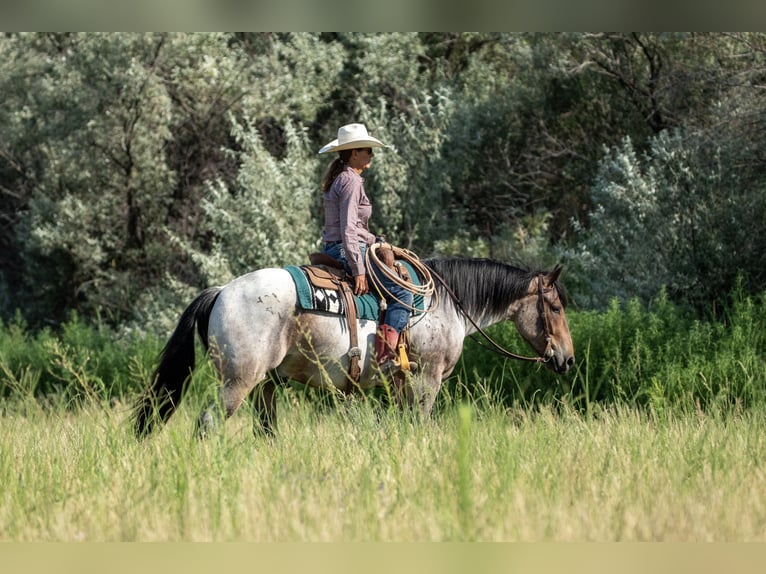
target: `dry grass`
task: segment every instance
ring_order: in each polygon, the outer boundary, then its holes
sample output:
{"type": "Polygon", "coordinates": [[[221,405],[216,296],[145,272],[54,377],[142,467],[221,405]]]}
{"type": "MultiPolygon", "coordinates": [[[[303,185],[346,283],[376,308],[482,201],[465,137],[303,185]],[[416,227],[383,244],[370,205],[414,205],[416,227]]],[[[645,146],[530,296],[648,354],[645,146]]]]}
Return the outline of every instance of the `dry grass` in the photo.
{"type": "Polygon", "coordinates": [[[735,415],[668,415],[659,420],[625,407],[601,410],[588,417],[569,411],[508,412],[487,402],[478,408],[449,404],[429,422],[412,422],[394,412],[356,400],[328,409],[289,395],[282,398],[279,438],[259,441],[251,437],[249,413],[241,412],[228,422],[225,435],[203,443],[190,438],[195,410],[184,407],[159,435],[137,444],[129,433],[124,409],[22,414],[10,410],[0,417],[0,540],[21,541],[675,541],[766,541],[766,420],[760,411],[735,415]]]}

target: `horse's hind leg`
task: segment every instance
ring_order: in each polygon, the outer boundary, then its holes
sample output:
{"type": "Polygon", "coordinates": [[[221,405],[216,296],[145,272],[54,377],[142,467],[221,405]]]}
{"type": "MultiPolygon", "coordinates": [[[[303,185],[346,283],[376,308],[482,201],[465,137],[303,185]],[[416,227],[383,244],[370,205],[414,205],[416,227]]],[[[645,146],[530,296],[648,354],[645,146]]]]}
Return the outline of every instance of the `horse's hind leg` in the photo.
{"type": "Polygon", "coordinates": [[[197,434],[201,439],[216,434],[222,426],[223,421],[231,417],[241,405],[254,386],[257,379],[227,378],[219,389],[217,399],[212,401],[207,408],[202,411],[197,423],[197,434]]]}
{"type": "Polygon", "coordinates": [[[217,434],[224,419],[222,405],[223,401],[222,394],[222,388],[219,387],[217,392],[218,396],[215,400],[211,401],[209,405],[201,412],[196,425],[196,435],[201,439],[217,434]]]}
{"type": "Polygon", "coordinates": [[[256,437],[263,435],[272,436],[275,432],[277,428],[276,395],[276,384],[270,375],[264,382],[256,387],[252,393],[253,415],[254,413],[253,428],[253,432],[256,437]]]}

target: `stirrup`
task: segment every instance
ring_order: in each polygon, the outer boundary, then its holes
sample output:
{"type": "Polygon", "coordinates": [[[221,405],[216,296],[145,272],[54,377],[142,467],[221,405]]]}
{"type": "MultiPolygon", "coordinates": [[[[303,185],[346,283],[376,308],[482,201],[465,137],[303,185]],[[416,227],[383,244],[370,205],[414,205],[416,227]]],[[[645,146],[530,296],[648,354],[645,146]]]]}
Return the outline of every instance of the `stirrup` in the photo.
{"type": "Polygon", "coordinates": [[[391,377],[398,374],[411,374],[417,372],[419,368],[418,362],[409,361],[406,368],[400,362],[393,359],[387,359],[384,363],[377,366],[378,369],[384,376],[391,377]]]}
{"type": "Polygon", "coordinates": [[[377,367],[381,374],[387,377],[391,377],[403,371],[400,364],[396,360],[392,359],[388,359],[381,364],[378,364],[377,367]]]}

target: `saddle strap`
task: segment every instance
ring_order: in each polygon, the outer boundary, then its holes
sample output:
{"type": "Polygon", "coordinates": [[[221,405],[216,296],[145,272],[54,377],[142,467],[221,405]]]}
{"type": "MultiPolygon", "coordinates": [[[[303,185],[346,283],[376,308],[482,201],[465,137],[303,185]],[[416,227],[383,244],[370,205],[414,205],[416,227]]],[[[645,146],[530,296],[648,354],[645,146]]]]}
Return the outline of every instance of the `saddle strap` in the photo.
{"type": "Polygon", "coordinates": [[[350,347],[348,354],[349,358],[349,376],[354,383],[358,383],[361,373],[360,361],[361,351],[358,345],[357,318],[356,307],[352,290],[346,282],[339,282],[340,291],[344,299],[346,310],[346,315],[349,329],[350,347]]]}

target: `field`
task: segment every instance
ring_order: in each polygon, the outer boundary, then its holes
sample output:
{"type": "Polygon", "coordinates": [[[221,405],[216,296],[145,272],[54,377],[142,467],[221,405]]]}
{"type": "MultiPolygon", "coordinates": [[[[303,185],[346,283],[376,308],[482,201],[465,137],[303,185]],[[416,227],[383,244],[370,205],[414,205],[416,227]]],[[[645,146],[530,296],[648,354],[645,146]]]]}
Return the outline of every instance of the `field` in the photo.
{"type": "Polygon", "coordinates": [[[651,415],[630,407],[597,407],[584,414],[566,405],[508,410],[488,392],[476,392],[471,400],[446,398],[430,421],[413,420],[372,400],[319,401],[288,388],[280,399],[280,433],[274,440],[253,437],[249,412],[243,408],[228,423],[224,435],[202,443],[191,437],[197,406],[193,397],[158,435],[138,444],[129,432],[126,404],[44,410],[20,403],[0,416],[0,539],[6,541],[250,541],[267,542],[342,541],[766,541],[766,412],[751,409],[738,414],[701,413],[651,415]]]}
{"type": "MultiPolygon", "coordinates": [[[[249,409],[242,407],[226,425],[224,434],[202,443],[193,437],[194,419],[215,381],[208,362],[200,360],[188,397],[163,431],[142,442],[135,442],[129,425],[130,403],[149,378],[163,340],[142,336],[118,338],[110,330],[90,327],[75,317],[58,331],[32,332],[18,322],[0,327],[0,537],[1,541],[228,541],[264,542],[665,541],[766,542],[766,306],[763,298],[733,297],[731,306],[711,321],[699,321],[662,298],[648,310],[634,304],[568,316],[579,350],[575,373],[559,378],[541,369],[497,360],[468,340],[460,367],[440,395],[433,418],[420,421],[381,404],[375,397],[340,399],[287,386],[279,396],[280,430],[274,439],[254,438],[249,409]]],[[[511,327],[495,332],[502,345],[520,350],[511,327]]]]}

